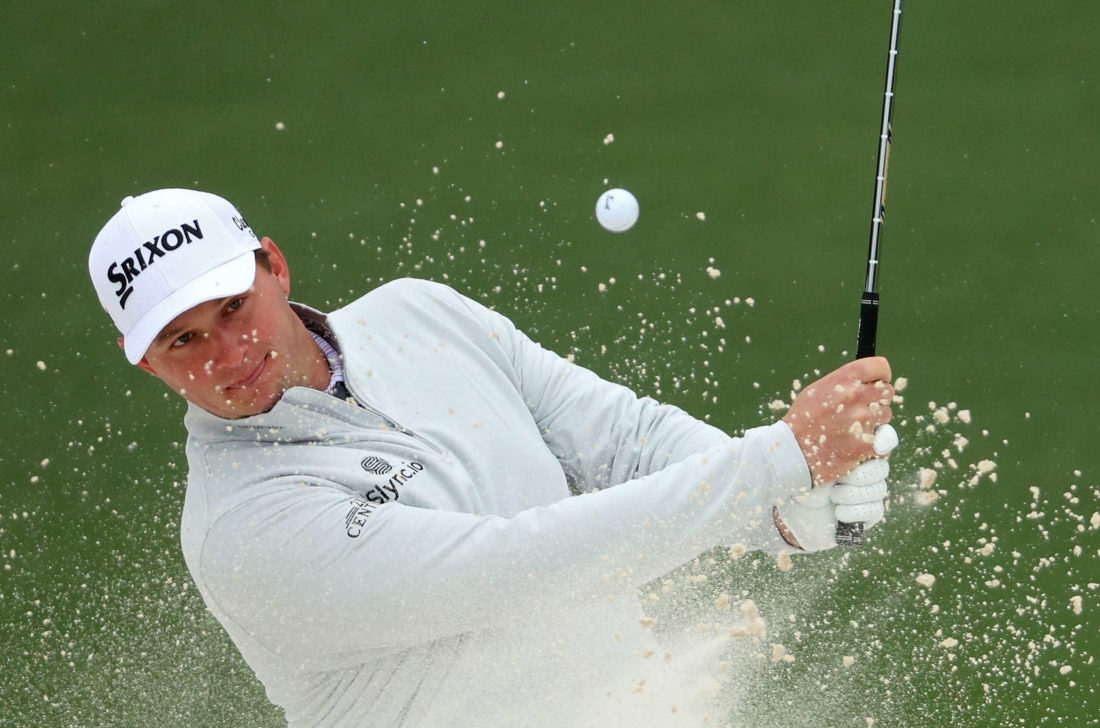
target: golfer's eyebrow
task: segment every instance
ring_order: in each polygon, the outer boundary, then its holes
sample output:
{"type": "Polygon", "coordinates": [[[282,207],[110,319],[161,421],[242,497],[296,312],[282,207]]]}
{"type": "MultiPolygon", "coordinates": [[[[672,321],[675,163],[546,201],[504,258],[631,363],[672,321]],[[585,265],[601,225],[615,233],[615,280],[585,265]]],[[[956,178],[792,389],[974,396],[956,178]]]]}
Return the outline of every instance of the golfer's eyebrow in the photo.
{"type": "MultiPolygon", "coordinates": [[[[179,326],[163,329],[156,338],[158,342],[170,339],[185,331],[187,327],[179,326]]],[[[233,296],[227,296],[220,299],[212,299],[212,301],[217,303],[217,308],[220,310],[227,302],[245,295],[244,293],[233,296]]]]}

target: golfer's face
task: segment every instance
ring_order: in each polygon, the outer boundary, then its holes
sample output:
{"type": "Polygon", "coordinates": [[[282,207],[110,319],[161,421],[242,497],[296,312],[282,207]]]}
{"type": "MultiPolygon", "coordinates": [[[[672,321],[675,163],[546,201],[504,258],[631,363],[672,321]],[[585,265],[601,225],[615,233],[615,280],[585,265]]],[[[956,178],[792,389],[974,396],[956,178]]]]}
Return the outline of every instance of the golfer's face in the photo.
{"type": "Polygon", "coordinates": [[[287,301],[287,290],[280,278],[258,265],[254,287],[240,295],[206,302],[183,313],[165,327],[150,347],[140,366],[163,380],[189,401],[216,415],[234,419],[270,410],[288,388],[302,383],[308,372],[309,361],[302,353],[300,324],[287,301]]]}

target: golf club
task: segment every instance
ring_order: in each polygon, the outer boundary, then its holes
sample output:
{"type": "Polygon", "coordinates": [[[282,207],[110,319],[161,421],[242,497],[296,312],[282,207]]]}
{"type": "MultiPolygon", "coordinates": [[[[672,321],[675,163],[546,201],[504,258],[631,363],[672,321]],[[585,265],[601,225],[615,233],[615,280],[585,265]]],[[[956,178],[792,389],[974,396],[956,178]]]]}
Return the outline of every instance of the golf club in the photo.
{"type": "MultiPolygon", "coordinates": [[[[889,52],[878,150],[877,165],[865,285],[862,295],[856,352],[856,359],[875,356],[879,307],[879,296],[877,285],[881,232],[885,215],[885,201],[892,129],[891,124],[894,97],[902,0],[894,0],[889,52]]],[[[863,522],[850,523],[838,521],[836,529],[836,542],[841,545],[856,546],[863,544],[863,522]]]]}

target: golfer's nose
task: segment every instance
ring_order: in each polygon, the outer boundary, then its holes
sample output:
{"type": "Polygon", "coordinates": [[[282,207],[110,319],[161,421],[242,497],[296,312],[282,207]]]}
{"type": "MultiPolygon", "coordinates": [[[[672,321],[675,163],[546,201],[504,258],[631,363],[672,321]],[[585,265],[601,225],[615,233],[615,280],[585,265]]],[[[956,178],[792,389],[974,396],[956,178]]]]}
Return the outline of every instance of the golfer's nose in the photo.
{"type": "Polygon", "coordinates": [[[248,337],[242,335],[231,327],[220,327],[211,334],[210,346],[212,350],[211,358],[217,367],[234,367],[244,363],[248,349],[248,337]]]}

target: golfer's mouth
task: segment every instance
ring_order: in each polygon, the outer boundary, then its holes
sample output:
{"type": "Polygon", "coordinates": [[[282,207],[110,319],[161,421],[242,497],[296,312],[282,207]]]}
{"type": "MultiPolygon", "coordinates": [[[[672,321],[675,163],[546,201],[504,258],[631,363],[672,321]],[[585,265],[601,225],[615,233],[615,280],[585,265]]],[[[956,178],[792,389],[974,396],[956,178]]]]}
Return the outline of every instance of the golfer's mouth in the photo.
{"type": "Polygon", "coordinates": [[[232,390],[249,387],[256,382],[266,367],[269,355],[265,355],[253,370],[245,377],[227,386],[225,390],[232,390]]]}

